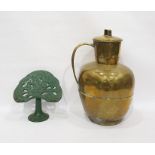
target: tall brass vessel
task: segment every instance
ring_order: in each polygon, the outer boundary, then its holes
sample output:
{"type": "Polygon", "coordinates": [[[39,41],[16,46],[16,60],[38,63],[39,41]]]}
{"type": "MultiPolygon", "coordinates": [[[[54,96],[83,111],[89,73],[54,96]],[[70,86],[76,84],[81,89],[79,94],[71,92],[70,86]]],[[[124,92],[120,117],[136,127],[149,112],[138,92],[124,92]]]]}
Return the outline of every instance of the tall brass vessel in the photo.
{"type": "Polygon", "coordinates": [[[93,122],[102,125],[114,125],[119,123],[127,112],[131,103],[132,98],[133,94],[134,84],[134,76],[132,71],[127,67],[123,65],[118,63],[118,59],[119,51],[122,39],[112,36],[111,30],[105,30],[103,36],[97,37],[93,39],[93,44],[84,43],[77,46],[75,48],[72,55],[72,67],[74,76],[79,88],[79,92],[83,105],[85,111],[89,119],[93,122]],[[83,66],[80,72],[79,78],[77,78],[75,74],[74,61],[75,54],[78,48],[84,45],[89,45],[95,49],[95,53],[96,61],[87,64],[83,66]]]}

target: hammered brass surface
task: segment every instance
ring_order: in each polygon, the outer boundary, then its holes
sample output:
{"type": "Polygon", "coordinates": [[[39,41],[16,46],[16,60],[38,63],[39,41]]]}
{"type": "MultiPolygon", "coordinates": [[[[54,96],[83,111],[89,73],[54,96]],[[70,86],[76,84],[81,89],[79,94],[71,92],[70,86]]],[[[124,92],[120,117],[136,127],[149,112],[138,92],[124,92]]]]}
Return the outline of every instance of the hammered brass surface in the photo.
{"type": "Polygon", "coordinates": [[[82,67],[79,78],[79,90],[84,93],[87,92],[86,94],[90,96],[93,96],[101,98],[110,98],[115,98],[130,97],[133,95],[133,91],[134,79],[133,74],[131,70],[125,66],[121,64],[115,65],[107,65],[99,64],[95,62],[93,62],[88,64],[87,64],[82,67]]]}
{"type": "Polygon", "coordinates": [[[134,78],[133,74],[131,70],[125,66],[120,64],[116,65],[107,65],[99,64],[95,62],[85,65],[81,70],[81,72],[79,78],[79,91],[83,104],[83,106],[89,118],[96,119],[100,119],[102,124],[102,121],[116,121],[122,119],[123,117],[127,112],[132,99],[134,83],[134,78]]]}
{"type": "Polygon", "coordinates": [[[102,64],[113,65],[117,64],[119,56],[120,42],[112,42],[114,43],[110,42],[94,42],[95,53],[96,59],[97,62],[102,64]]]}
{"type": "Polygon", "coordinates": [[[72,57],[72,66],[75,79],[77,81],[79,88],[79,92],[83,105],[85,111],[90,120],[98,124],[105,125],[113,125],[119,123],[127,112],[131,103],[133,94],[134,84],[134,76],[131,70],[127,67],[123,65],[118,63],[119,54],[120,46],[122,39],[117,37],[113,37],[111,30],[105,30],[104,36],[93,38],[93,44],[81,44],[76,47],[73,52],[72,57]],[[96,62],[89,63],[83,66],[80,72],[79,78],[78,80],[75,74],[74,61],[74,57],[76,52],[79,46],[80,47],[84,45],[89,45],[94,47],[95,52],[96,62]]]}
{"type": "Polygon", "coordinates": [[[131,97],[127,98],[119,99],[102,99],[90,97],[88,97],[80,93],[81,101],[82,99],[83,106],[86,112],[86,113],[91,120],[99,120],[101,121],[97,123],[111,122],[122,120],[122,119],[127,112],[129,108],[132,99],[131,97]]]}

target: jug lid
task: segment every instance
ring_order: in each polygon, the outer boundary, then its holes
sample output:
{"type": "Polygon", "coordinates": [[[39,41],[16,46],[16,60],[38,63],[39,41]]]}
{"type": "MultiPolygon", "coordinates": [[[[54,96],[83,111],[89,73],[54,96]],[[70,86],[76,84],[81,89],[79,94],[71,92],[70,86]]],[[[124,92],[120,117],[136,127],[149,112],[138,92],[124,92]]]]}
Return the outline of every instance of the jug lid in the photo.
{"type": "Polygon", "coordinates": [[[96,36],[93,40],[96,42],[121,42],[122,40],[123,39],[113,36],[112,35],[112,31],[108,29],[105,29],[104,31],[104,35],[97,37],[96,36]]]}

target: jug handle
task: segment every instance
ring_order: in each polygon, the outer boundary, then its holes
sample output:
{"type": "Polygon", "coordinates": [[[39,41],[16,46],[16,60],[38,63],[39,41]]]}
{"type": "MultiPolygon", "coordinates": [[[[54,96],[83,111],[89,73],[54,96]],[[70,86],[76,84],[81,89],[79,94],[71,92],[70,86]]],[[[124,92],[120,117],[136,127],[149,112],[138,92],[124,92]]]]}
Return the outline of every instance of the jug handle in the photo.
{"type": "Polygon", "coordinates": [[[75,80],[76,80],[76,81],[78,85],[78,80],[75,73],[75,63],[74,65],[75,54],[78,48],[82,46],[88,45],[89,46],[94,47],[94,45],[89,43],[83,43],[78,45],[74,48],[71,59],[72,68],[75,80]]]}

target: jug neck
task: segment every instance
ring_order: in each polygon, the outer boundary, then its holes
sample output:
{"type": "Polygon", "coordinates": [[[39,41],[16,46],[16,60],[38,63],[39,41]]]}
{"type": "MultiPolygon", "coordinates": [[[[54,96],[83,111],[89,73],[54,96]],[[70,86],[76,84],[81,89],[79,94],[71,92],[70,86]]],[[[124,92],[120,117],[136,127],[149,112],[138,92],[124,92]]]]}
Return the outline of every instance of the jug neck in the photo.
{"type": "Polygon", "coordinates": [[[104,35],[104,36],[96,38],[94,38],[94,42],[95,54],[97,63],[101,64],[110,65],[116,65],[118,63],[119,53],[121,43],[121,39],[114,37],[112,37],[112,35],[111,30],[105,30],[104,35]]]}

